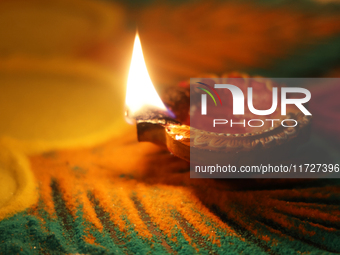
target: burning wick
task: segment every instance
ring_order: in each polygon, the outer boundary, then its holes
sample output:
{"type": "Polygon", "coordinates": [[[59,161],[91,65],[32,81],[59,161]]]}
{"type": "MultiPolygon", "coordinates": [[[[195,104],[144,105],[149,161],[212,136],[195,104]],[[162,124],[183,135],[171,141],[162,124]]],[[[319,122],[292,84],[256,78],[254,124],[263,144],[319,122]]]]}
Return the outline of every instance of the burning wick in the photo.
{"type": "Polygon", "coordinates": [[[127,122],[131,124],[137,123],[137,132],[139,141],[148,141],[162,145],[166,145],[164,128],[170,124],[175,124],[180,125],[180,123],[174,119],[174,114],[166,108],[155,89],[147,70],[138,33],[136,33],[127,84],[126,99],[126,106],[125,117],[127,122]]]}
{"type": "Polygon", "coordinates": [[[167,109],[157,93],[152,82],[150,77],[145,63],[143,54],[141,44],[138,33],[136,33],[133,50],[129,73],[127,82],[126,101],[126,109],[125,116],[128,122],[131,124],[135,122],[135,120],[142,119],[146,119],[146,115],[151,116],[155,114],[165,118],[174,118],[173,114],[167,109]]]}

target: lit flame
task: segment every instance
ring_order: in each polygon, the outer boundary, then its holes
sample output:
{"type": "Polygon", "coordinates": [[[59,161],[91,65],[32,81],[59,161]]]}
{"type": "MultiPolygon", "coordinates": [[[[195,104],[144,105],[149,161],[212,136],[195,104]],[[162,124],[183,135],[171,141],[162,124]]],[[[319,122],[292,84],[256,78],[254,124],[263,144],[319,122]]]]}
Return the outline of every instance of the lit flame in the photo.
{"type": "Polygon", "coordinates": [[[127,83],[126,100],[126,105],[127,109],[126,114],[128,118],[133,118],[137,112],[139,112],[143,107],[147,107],[150,109],[160,110],[166,112],[167,110],[165,106],[156,91],[149,76],[145,62],[139,37],[137,32],[135,39],[133,51],[127,83]]]}

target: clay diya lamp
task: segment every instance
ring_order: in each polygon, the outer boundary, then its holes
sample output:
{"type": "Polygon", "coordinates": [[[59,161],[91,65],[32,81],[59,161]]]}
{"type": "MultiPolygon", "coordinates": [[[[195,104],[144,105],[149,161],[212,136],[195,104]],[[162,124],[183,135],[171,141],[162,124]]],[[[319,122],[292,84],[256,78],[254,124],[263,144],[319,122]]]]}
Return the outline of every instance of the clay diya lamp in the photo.
{"type": "MultiPolygon", "coordinates": [[[[280,100],[275,112],[269,116],[257,116],[246,110],[245,115],[235,118],[232,113],[232,99],[230,93],[230,99],[216,111],[216,117],[221,111],[236,123],[246,118],[245,123],[252,119],[263,120],[263,126],[257,127],[242,125],[218,125],[214,126],[205,124],[214,120],[214,112],[203,120],[199,117],[201,109],[195,106],[195,101],[199,101],[201,95],[195,88],[190,90],[190,82],[181,82],[177,88],[169,88],[162,91],[161,96],[166,106],[175,114],[175,118],[158,111],[147,111],[136,118],[138,138],[140,142],[151,142],[166,147],[171,153],[180,158],[196,164],[206,164],[226,163],[237,166],[242,165],[253,165],[271,162],[276,162],[293,154],[298,146],[308,141],[310,130],[311,116],[306,116],[294,105],[288,105],[285,117],[281,115],[280,100]],[[266,119],[275,119],[275,121],[266,121],[266,119]],[[290,120],[295,120],[295,126],[290,120]],[[190,98],[192,102],[190,107],[190,98]]],[[[214,76],[199,80],[205,84],[230,83],[235,84],[245,92],[249,86],[253,88],[253,105],[259,109],[269,109],[272,103],[272,90],[274,86],[279,88],[279,85],[268,79],[260,77],[251,77],[245,74],[236,73],[224,74],[219,78],[214,76]]],[[[214,107],[212,99],[209,106],[208,100],[208,107],[214,107]]]]}

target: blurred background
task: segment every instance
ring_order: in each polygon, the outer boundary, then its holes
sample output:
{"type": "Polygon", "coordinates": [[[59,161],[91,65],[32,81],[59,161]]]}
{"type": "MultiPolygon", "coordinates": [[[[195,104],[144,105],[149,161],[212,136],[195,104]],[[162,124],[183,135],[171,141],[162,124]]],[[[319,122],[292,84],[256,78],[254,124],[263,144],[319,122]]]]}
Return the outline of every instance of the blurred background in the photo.
{"type": "Polygon", "coordinates": [[[180,81],[210,73],[220,74],[231,71],[238,71],[271,77],[340,77],[340,1],[294,1],[282,0],[266,1],[234,0],[218,1],[131,1],[69,0],[44,1],[40,0],[2,0],[0,6],[0,136],[7,142],[24,144],[28,151],[37,148],[61,147],[66,145],[87,144],[105,139],[125,128],[123,113],[125,88],[135,33],[138,27],[148,69],[155,86],[175,85],[180,81]]]}
{"type": "MultiPolygon", "coordinates": [[[[135,125],[128,125],[124,119],[124,98],[135,33],[138,28],[146,62],[153,84],[160,90],[166,86],[177,88],[179,82],[190,78],[235,71],[275,78],[310,77],[340,77],[340,2],[328,0],[213,0],[209,1],[189,0],[164,1],[156,0],[0,0],[0,254],[174,254],[241,254],[327,254],[340,251],[339,237],[340,233],[339,206],[340,196],[339,179],[321,180],[282,179],[238,180],[190,179],[188,163],[150,143],[137,143],[135,125]],[[16,147],[30,156],[11,153],[7,146],[16,147]]],[[[327,163],[340,163],[340,85],[335,83],[330,86],[309,86],[312,96],[309,107],[313,117],[313,132],[310,140],[290,162],[321,163],[320,159],[327,159],[327,163]]]]}

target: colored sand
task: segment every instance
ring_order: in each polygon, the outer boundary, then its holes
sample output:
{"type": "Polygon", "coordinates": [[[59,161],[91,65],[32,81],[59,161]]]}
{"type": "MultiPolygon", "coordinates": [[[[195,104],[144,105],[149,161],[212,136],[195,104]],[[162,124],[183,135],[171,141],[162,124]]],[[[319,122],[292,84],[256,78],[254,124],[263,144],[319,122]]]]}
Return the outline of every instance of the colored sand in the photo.
{"type": "Polygon", "coordinates": [[[57,253],[122,254],[158,254],[167,253],[190,254],[221,254],[227,253],[258,254],[264,253],[279,254],[289,254],[299,251],[303,253],[312,252],[340,252],[339,242],[340,214],[339,206],[340,194],[339,184],[330,181],[274,180],[222,180],[190,179],[187,164],[155,146],[147,143],[137,143],[133,129],[121,137],[91,149],[65,150],[31,157],[31,166],[39,184],[40,202],[26,211],[0,222],[0,250],[4,253],[20,253],[24,254],[57,253]]]}

